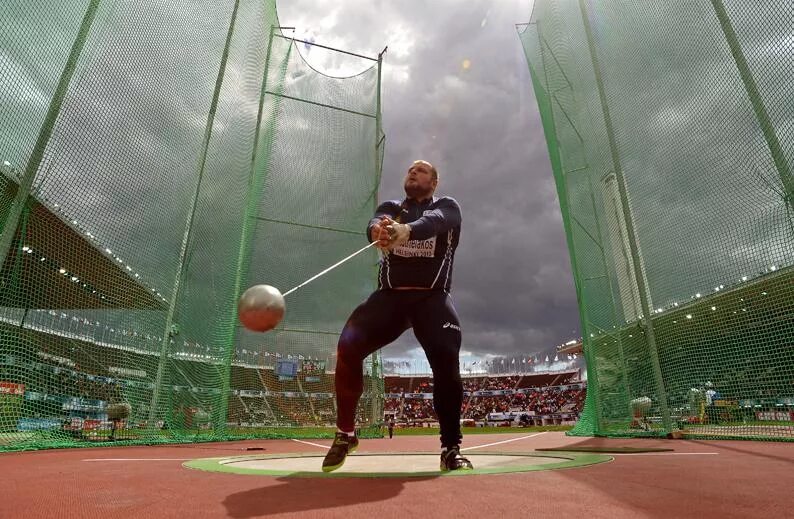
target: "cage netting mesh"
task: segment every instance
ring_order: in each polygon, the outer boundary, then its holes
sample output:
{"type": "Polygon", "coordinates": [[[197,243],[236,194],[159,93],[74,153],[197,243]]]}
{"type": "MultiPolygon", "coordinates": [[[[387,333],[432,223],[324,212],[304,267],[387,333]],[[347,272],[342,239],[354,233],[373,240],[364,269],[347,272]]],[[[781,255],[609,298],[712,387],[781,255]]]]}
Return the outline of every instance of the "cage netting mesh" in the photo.
{"type": "Polygon", "coordinates": [[[694,436],[793,440],[794,436],[794,108],[794,4],[782,1],[751,3],[734,0],[631,2],[611,0],[537,0],[529,23],[518,26],[546,138],[564,222],[579,303],[588,379],[586,409],[572,434],[616,436],[656,436],[678,431],[694,436]]]}
{"type": "MultiPolygon", "coordinates": [[[[364,227],[376,205],[384,141],[380,120],[380,59],[361,58],[363,71],[353,77],[329,77],[308,66],[307,53],[328,52],[291,38],[278,27],[275,1],[94,0],[40,1],[7,0],[0,5],[0,221],[0,450],[91,445],[112,440],[139,443],[330,435],[335,421],[333,382],[335,342],[347,315],[374,286],[376,253],[370,250],[287,298],[287,314],[277,329],[265,334],[248,332],[237,323],[237,297],[252,284],[271,284],[283,292],[366,244],[364,227]]],[[[358,413],[364,434],[377,434],[384,392],[379,356],[367,360],[366,390],[358,413]]]]}

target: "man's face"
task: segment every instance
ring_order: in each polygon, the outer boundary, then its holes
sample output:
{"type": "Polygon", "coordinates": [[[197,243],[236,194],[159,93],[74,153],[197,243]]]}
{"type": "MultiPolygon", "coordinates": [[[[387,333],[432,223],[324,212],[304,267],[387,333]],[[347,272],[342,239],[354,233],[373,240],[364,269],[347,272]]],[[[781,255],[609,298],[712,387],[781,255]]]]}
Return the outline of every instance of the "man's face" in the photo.
{"type": "Polygon", "coordinates": [[[412,198],[419,200],[431,196],[437,186],[438,180],[434,178],[432,165],[424,161],[417,161],[412,164],[407,173],[404,184],[404,188],[407,195],[412,198]]]}

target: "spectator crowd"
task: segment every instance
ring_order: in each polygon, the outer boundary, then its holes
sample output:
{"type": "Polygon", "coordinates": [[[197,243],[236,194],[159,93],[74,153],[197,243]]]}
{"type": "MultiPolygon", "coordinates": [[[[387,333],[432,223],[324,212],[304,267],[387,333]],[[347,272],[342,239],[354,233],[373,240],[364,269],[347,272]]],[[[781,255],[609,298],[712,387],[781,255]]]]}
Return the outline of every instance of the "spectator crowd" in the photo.
{"type": "MultiPolygon", "coordinates": [[[[515,375],[468,378],[463,379],[464,397],[461,410],[463,419],[484,420],[492,413],[523,413],[539,416],[564,414],[578,416],[583,407],[586,392],[585,385],[574,380],[572,376],[561,379],[551,379],[528,375],[515,375]],[[504,394],[488,395],[478,395],[482,391],[504,392],[504,394]]],[[[432,399],[433,385],[432,379],[425,377],[386,377],[386,389],[385,414],[406,422],[429,421],[436,420],[432,399]]]]}

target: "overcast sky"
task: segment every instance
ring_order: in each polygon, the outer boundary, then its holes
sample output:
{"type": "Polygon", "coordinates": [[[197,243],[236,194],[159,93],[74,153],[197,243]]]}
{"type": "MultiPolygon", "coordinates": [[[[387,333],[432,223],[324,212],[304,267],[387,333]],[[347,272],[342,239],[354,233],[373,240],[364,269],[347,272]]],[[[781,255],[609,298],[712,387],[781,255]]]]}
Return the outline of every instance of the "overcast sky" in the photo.
{"type": "MultiPolygon", "coordinates": [[[[463,1],[284,0],[279,4],[281,25],[296,27],[295,36],[374,57],[388,44],[382,87],[386,151],[380,199],[401,198],[403,173],[415,158],[433,161],[442,175],[438,194],[457,197],[464,211],[463,235],[456,259],[453,292],[464,330],[464,362],[495,356],[553,355],[555,345],[580,335],[568,253],[544,136],[515,23],[529,21],[533,0],[463,1]]],[[[202,3],[179,6],[154,1],[151,8],[134,3],[103,2],[54,128],[36,180],[36,195],[98,244],[142,284],[168,296],[180,274],[179,253],[191,200],[200,200],[191,233],[202,246],[190,248],[178,316],[190,323],[182,334],[185,341],[215,341],[215,316],[225,314],[224,326],[231,326],[236,292],[230,280],[238,258],[240,236],[226,231],[242,220],[250,165],[247,153],[238,152],[251,142],[261,88],[260,63],[265,58],[271,3],[242,1],[230,53],[200,189],[194,188],[207,114],[233,3],[208,13],[202,3]]],[[[638,202],[632,215],[654,308],[666,308],[789,264],[791,224],[777,170],[730,51],[717,30],[709,2],[675,1],[649,13],[643,3],[602,2],[593,18],[600,58],[609,71],[604,79],[629,199],[638,202]]],[[[7,21],[0,43],[0,90],[16,94],[0,98],[0,167],[19,172],[28,159],[83,13],[67,3],[44,12],[33,2],[0,2],[0,19],[7,21]]],[[[749,19],[737,3],[730,10],[771,119],[785,143],[792,131],[791,77],[793,12],[781,2],[768,2],[749,19]]],[[[579,88],[567,103],[566,122],[558,119],[558,133],[572,135],[573,124],[587,134],[583,148],[562,148],[570,165],[585,156],[594,181],[612,166],[599,115],[601,106],[585,54],[577,2],[545,2],[544,23],[557,23],[571,55],[546,68],[554,83],[565,66],[579,88]]],[[[110,326],[117,329],[115,340],[128,340],[128,328],[158,337],[163,317],[103,312],[88,316],[99,334],[110,326]]],[[[372,65],[369,61],[298,44],[297,48],[314,68],[334,76],[353,75],[372,65]]],[[[290,314],[299,325],[311,322],[327,332],[344,318],[326,310],[320,323],[310,304],[301,301],[290,314]]],[[[589,189],[569,190],[569,207],[584,231],[593,222],[589,189]]],[[[408,333],[384,352],[389,359],[423,358],[412,334],[408,333]]],[[[312,268],[305,258],[301,268],[279,269],[280,278],[256,277],[287,287],[312,268]]],[[[270,159],[284,176],[301,147],[282,146],[270,159]]],[[[363,73],[357,86],[335,90],[366,104],[373,89],[363,73]]],[[[314,292],[334,296],[332,285],[346,280],[339,274],[316,282],[314,292]]],[[[324,268],[333,259],[312,241],[311,260],[324,268]]],[[[366,164],[341,145],[332,151],[345,154],[336,164],[366,164]]],[[[305,196],[334,201],[328,182],[305,196]]],[[[257,246],[287,251],[269,231],[257,246]]],[[[311,127],[316,136],[334,136],[320,124],[335,124],[330,117],[311,127]]],[[[282,205],[267,206],[279,215],[293,198],[281,197],[282,205]]],[[[313,84],[292,73],[291,86],[313,84]]],[[[587,299],[601,311],[597,292],[591,290],[587,299]]],[[[330,332],[313,348],[330,348],[330,332]]],[[[255,350],[270,347],[257,336],[255,350]]],[[[82,278],[81,265],[66,265],[82,278]]],[[[327,249],[346,250],[339,240],[327,249]]],[[[316,144],[302,136],[303,149],[316,144]]],[[[339,213],[327,202],[325,213],[339,213]]],[[[344,131],[356,135],[348,120],[344,131]]]]}
{"type": "MultiPolygon", "coordinates": [[[[522,355],[552,352],[557,344],[580,335],[577,307],[561,216],[540,120],[515,23],[528,21],[533,0],[468,1],[442,0],[431,2],[404,0],[397,2],[354,0],[324,3],[313,0],[279,1],[280,24],[296,27],[296,37],[372,56],[388,45],[383,74],[383,120],[387,140],[380,199],[404,197],[401,185],[404,173],[413,160],[423,158],[435,164],[442,178],[436,194],[453,196],[461,203],[463,214],[462,239],[456,255],[452,294],[464,329],[464,360],[495,355],[522,355]]],[[[306,59],[319,70],[337,75],[354,73],[361,69],[361,62],[342,60],[312,49],[306,59]]],[[[386,358],[421,357],[414,335],[408,331],[398,342],[383,350],[386,358]]]]}

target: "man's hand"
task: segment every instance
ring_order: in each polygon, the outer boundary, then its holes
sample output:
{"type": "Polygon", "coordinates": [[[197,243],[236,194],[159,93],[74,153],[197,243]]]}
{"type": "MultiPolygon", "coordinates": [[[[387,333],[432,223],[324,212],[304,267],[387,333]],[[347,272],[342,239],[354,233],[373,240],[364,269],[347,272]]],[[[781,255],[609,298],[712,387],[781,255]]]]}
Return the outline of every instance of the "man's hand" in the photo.
{"type": "Polygon", "coordinates": [[[370,237],[370,242],[376,241],[379,243],[375,246],[381,249],[387,249],[389,246],[389,234],[386,227],[394,223],[392,219],[387,216],[382,216],[380,222],[371,228],[370,237]]]}
{"type": "Polygon", "coordinates": [[[394,248],[402,245],[410,239],[410,229],[409,225],[394,222],[385,226],[389,236],[389,248],[394,248]]]}

